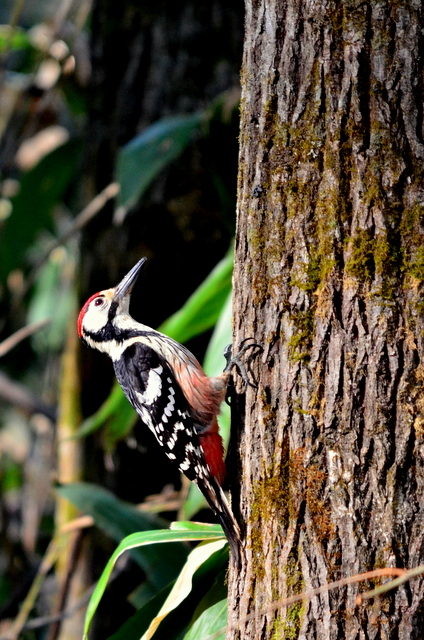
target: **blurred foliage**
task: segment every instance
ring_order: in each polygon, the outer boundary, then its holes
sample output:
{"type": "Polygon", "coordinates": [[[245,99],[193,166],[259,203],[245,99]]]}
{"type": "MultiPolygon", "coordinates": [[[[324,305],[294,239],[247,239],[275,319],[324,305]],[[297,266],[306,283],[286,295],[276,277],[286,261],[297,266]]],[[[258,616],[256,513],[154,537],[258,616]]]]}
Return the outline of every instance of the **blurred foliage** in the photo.
{"type": "MultiPolygon", "coordinates": [[[[237,120],[238,87],[218,95],[209,93],[201,106],[186,113],[169,113],[143,125],[123,146],[117,145],[110,175],[101,176],[99,183],[116,179],[121,189],[115,205],[107,194],[97,202],[87,170],[91,149],[87,134],[90,111],[98,108],[90,88],[91,64],[88,46],[92,24],[89,1],[36,6],[37,23],[33,23],[23,3],[10,4],[10,24],[0,26],[0,341],[15,335],[13,348],[2,353],[0,372],[0,490],[2,502],[0,564],[4,570],[0,582],[0,617],[4,637],[45,637],[45,625],[36,630],[37,618],[74,609],[73,622],[82,629],[84,611],[93,582],[101,575],[95,598],[123,579],[126,587],[119,596],[133,614],[110,638],[138,638],[156,625],[155,617],[167,609],[153,637],[166,639],[205,636],[225,624],[225,568],[229,553],[220,527],[185,525],[169,530],[167,516],[177,513],[188,519],[206,507],[203,498],[194,485],[187,492],[170,487],[165,464],[158,471],[161,492],[151,497],[142,485],[143,504],[138,508],[121,499],[127,491],[112,468],[138,418],[115,383],[105,391],[93,415],[84,415],[81,423],[59,426],[71,416],[80,416],[80,381],[74,370],[78,357],[74,338],[84,252],[80,229],[93,224],[99,237],[119,237],[120,229],[132,230],[135,215],[142,230],[144,220],[137,207],[142,199],[166,198],[174,225],[194,244],[205,209],[195,209],[202,200],[211,201],[230,237],[233,228],[236,177],[223,170],[219,152],[235,145],[233,123],[237,120]],[[209,188],[198,200],[184,200],[168,175],[191,176],[193,159],[204,153],[203,165],[210,174],[209,188]],[[58,506],[63,499],[92,520],[63,525],[58,506]],[[46,318],[50,324],[24,339],[14,332],[46,318]],[[204,545],[191,552],[187,541],[212,538],[219,547],[204,545]],[[115,561],[128,548],[134,563],[115,561]],[[103,572],[103,567],[114,543],[120,545],[103,572]],[[66,460],[70,433],[73,444],[71,460],[66,460]],[[104,476],[115,493],[99,486],[104,476]],[[77,214],[87,206],[91,213],[82,219],[77,214]],[[175,191],[170,194],[160,186],[167,182],[175,191]],[[98,484],[79,481],[94,476],[98,484]],[[186,208],[194,207],[194,214],[187,215],[186,208]],[[97,468],[107,469],[96,478],[97,468]],[[188,229],[190,216],[196,223],[188,229]],[[54,485],[56,478],[67,483],[54,485]],[[218,150],[217,158],[208,152],[218,150]]],[[[191,295],[161,317],[159,329],[181,342],[192,341],[202,354],[206,347],[205,370],[211,375],[223,370],[223,349],[231,340],[231,299],[232,247],[214,256],[215,267],[200,284],[210,265],[195,270],[191,295]]],[[[111,274],[116,264],[123,271],[128,259],[118,241],[113,243],[114,251],[103,250],[111,274]]],[[[48,640],[75,638],[62,620],[48,631],[48,640]]],[[[229,409],[224,407],[220,422],[225,443],[229,437],[229,409]]],[[[106,142],[110,135],[106,127],[101,135],[106,142]]],[[[89,608],[89,619],[98,604],[89,608]]]]}
{"type": "Polygon", "coordinates": [[[154,124],[124,146],[118,155],[116,180],[120,183],[121,187],[119,198],[120,208],[119,218],[122,219],[128,208],[135,204],[145,192],[152,181],[161,170],[178,157],[190,142],[195,132],[199,130],[202,119],[206,119],[204,114],[192,114],[187,116],[177,116],[165,118],[154,124]]]}

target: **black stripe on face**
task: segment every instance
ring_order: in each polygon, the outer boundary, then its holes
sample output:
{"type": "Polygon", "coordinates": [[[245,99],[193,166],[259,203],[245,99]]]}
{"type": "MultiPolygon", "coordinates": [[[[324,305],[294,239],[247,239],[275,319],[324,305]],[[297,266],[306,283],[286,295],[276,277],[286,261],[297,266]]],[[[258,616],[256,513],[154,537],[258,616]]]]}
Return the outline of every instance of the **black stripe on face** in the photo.
{"type": "Polygon", "coordinates": [[[117,300],[112,300],[108,313],[108,323],[111,323],[114,319],[116,317],[119,304],[117,300]]]}
{"type": "Polygon", "coordinates": [[[93,332],[85,330],[82,338],[86,337],[98,343],[111,341],[114,340],[118,342],[124,342],[124,341],[135,337],[148,336],[150,332],[143,331],[136,329],[120,329],[114,326],[109,320],[108,322],[99,332],[93,332]]]}

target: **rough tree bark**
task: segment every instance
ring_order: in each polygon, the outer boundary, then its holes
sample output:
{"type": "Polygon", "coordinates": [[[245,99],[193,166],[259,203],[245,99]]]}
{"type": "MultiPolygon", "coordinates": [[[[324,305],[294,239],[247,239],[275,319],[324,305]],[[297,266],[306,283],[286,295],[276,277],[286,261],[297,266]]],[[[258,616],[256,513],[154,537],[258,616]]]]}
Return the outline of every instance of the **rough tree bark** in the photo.
{"type": "Polygon", "coordinates": [[[418,579],[371,605],[355,606],[355,598],[360,588],[357,584],[264,615],[260,612],[276,599],[347,576],[379,567],[413,567],[424,562],[423,491],[424,418],[423,285],[424,276],[423,99],[423,2],[355,1],[247,0],[245,48],[242,76],[241,140],[235,277],[235,342],[251,335],[265,347],[262,358],[255,364],[260,388],[238,396],[238,412],[245,412],[235,432],[240,488],[232,500],[245,530],[245,560],[241,573],[230,575],[230,622],[239,625],[227,637],[257,640],[269,638],[339,639],[392,638],[407,640],[422,637],[424,580],[418,579]],[[242,621],[251,612],[259,613],[255,620],[242,621]]]}

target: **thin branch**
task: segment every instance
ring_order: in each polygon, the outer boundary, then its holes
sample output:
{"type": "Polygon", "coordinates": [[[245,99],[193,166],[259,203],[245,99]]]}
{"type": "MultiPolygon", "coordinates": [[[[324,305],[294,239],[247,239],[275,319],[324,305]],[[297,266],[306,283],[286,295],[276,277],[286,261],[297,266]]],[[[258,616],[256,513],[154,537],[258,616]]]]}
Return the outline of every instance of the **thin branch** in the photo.
{"type": "Polygon", "coordinates": [[[119,194],[120,187],[118,183],[114,182],[104,188],[74,219],[70,228],[61,236],[54,241],[52,243],[44,255],[36,264],[27,278],[19,299],[23,298],[34,283],[37,274],[39,270],[48,260],[52,252],[60,246],[64,245],[68,240],[85,227],[106,204],[110,200],[119,194]]]}
{"type": "Polygon", "coordinates": [[[76,570],[81,553],[83,543],[84,529],[80,529],[72,533],[72,539],[69,544],[70,548],[67,557],[67,565],[65,568],[65,572],[64,579],[59,586],[58,601],[56,607],[56,615],[59,616],[57,620],[52,623],[47,636],[47,640],[56,640],[59,636],[61,628],[62,618],[61,614],[65,609],[70,590],[72,580],[76,570]]]}
{"type": "Polygon", "coordinates": [[[95,588],[96,584],[94,584],[86,590],[81,598],[72,606],[58,614],[49,616],[44,616],[32,619],[23,626],[22,631],[31,630],[50,625],[50,624],[58,622],[71,617],[78,611],[86,605],[87,605],[95,588]]]}
{"type": "Polygon", "coordinates": [[[26,597],[22,604],[20,610],[11,627],[4,637],[4,640],[18,640],[22,630],[34,606],[42,585],[47,574],[54,564],[66,539],[62,538],[60,541],[53,539],[49,545],[41,563],[36,576],[26,597]]]}
{"type": "Polygon", "coordinates": [[[42,329],[48,325],[52,321],[49,319],[45,319],[40,321],[29,324],[22,328],[17,331],[0,343],[0,357],[4,356],[22,341],[36,332],[42,329]]]}
{"type": "Polygon", "coordinates": [[[44,415],[54,423],[56,420],[56,414],[54,408],[50,407],[28,392],[24,386],[12,380],[2,372],[0,372],[0,398],[21,410],[30,414],[39,413],[44,415]]]}

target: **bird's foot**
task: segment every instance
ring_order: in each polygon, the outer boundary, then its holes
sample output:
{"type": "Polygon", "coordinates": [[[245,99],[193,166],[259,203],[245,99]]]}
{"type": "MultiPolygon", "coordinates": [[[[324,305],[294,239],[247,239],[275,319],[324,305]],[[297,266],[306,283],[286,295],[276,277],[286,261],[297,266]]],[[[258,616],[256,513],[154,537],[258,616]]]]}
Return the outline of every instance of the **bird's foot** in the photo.
{"type": "Polygon", "coordinates": [[[232,355],[232,346],[228,345],[223,353],[227,363],[224,372],[231,372],[232,368],[236,367],[239,374],[246,385],[256,389],[258,386],[254,375],[251,368],[252,361],[259,353],[263,352],[263,348],[260,344],[253,342],[253,338],[246,338],[240,342],[238,352],[234,355],[232,355]],[[241,358],[248,350],[252,350],[244,363],[241,358]]]}

